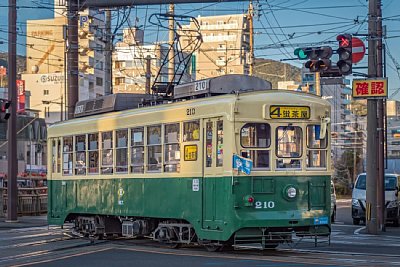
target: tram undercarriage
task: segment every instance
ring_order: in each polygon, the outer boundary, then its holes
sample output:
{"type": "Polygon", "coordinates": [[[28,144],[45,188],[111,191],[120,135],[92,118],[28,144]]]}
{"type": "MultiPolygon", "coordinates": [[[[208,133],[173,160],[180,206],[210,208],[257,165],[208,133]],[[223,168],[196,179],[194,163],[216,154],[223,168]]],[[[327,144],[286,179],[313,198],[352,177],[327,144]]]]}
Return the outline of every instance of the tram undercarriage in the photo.
{"type": "Polygon", "coordinates": [[[241,249],[245,248],[262,249],[275,249],[279,244],[286,243],[293,243],[295,239],[314,238],[316,247],[320,237],[330,237],[329,231],[316,231],[319,229],[310,227],[290,228],[244,228],[234,233],[228,241],[223,241],[199,239],[196,234],[195,230],[190,223],[180,220],[162,220],[151,218],[122,217],[98,215],[93,216],[89,215],[84,216],[79,215],[68,221],[74,222],[74,231],[84,237],[88,237],[94,239],[113,238],[117,237],[136,238],[142,237],[151,239],[171,248],[177,248],[183,245],[199,245],[203,246],[209,251],[220,251],[224,249],[241,249]]]}

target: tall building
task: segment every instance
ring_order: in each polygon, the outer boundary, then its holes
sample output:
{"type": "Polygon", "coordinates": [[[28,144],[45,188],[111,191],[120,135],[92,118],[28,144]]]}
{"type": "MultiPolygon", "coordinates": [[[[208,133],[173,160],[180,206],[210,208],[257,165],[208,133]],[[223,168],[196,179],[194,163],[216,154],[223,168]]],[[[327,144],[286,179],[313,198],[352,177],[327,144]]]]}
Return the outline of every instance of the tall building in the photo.
{"type": "MultiPolygon", "coordinates": [[[[150,87],[154,82],[156,78],[159,83],[169,83],[168,70],[168,55],[169,47],[165,44],[161,44],[143,45],[143,31],[133,28],[128,28],[123,30],[123,40],[117,43],[113,52],[113,93],[145,93],[146,81],[146,76],[149,75],[150,79],[150,87]],[[146,67],[149,63],[149,69],[146,67]]],[[[177,68],[182,67],[179,63],[180,56],[174,57],[175,73],[183,73],[180,83],[191,82],[192,78],[190,74],[190,67],[182,71],[177,68]]],[[[190,57],[186,52],[178,51],[182,53],[182,57],[189,59],[190,57]]]]}
{"type": "MultiPolygon", "coordinates": [[[[41,118],[45,118],[47,123],[52,123],[59,120],[63,117],[66,109],[67,90],[66,83],[66,52],[69,46],[65,41],[67,20],[66,13],[62,13],[62,9],[55,8],[55,16],[53,19],[33,20],[27,20],[27,48],[26,52],[27,72],[21,75],[23,81],[25,80],[26,88],[31,94],[30,102],[31,108],[40,110],[39,115],[41,118]]],[[[103,12],[91,10],[80,11],[80,15],[78,32],[79,40],[79,92],[78,96],[79,100],[84,100],[98,97],[105,94],[105,72],[104,65],[105,59],[104,55],[105,39],[105,16],[103,12]]]]}
{"type": "MultiPolygon", "coordinates": [[[[143,41],[144,35],[142,30],[131,28],[123,29],[123,40],[117,43],[113,52],[113,89],[113,93],[145,93],[147,64],[146,58],[150,56],[150,68],[151,82],[153,82],[155,76],[160,69],[162,57],[163,59],[166,55],[168,49],[160,44],[150,45],[143,45],[143,41]]],[[[166,82],[169,76],[163,75],[162,78],[166,82]]],[[[166,68],[163,72],[167,73],[166,68]]]]}
{"type": "MultiPolygon", "coordinates": [[[[192,69],[195,73],[195,79],[198,80],[228,74],[249,74],[249,70],[251,62],[250,45],[250,28],[248,19],[246,14],[234,14],[232,15],[200,17],[196,18],[199,24],[203,42],[202,43],[199,50],[196,51],[192,60],[192,69]]],[[[189,30],[195,31],[196,27],[195,23],[191,22],[190,25],[182,25],[182,31],[189,30]]],[[[187,40],[183,43],[187,44],[191,40],[187,40]]]]}
{"type": "Polygon", "coordinates": [[[302,89],[307,88],[308,92],[320,95],[328,101],[331,105],[331,118],[332,146],[332,154],[334,161],[339,160],[345,150],[353,145],[353,139],[349,135],[354,134],[356,125],[350,110],[351,98],[351,94],[350,81],[341,77],[328,78],[319,76],[319,73],[308,72],[304,67],[302,73],[302,82],[303,86],[302,89]]]}

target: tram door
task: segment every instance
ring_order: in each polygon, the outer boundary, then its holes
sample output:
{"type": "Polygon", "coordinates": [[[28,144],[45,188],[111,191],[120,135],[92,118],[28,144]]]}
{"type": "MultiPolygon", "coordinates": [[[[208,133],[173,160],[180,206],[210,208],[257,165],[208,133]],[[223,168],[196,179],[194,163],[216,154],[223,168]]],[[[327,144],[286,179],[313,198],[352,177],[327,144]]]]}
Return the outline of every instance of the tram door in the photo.
{"type": "Polygon", "coordinates": [[[203,223],[203,228],[213,230],[221,229],[223,222],[222,214],[224,214],[223,207],[224,202],[220,199],[223,185],[223,179],[221,179],[223,172],[223,122],[222,118],[213,118],[203,120],[203,152],[204,150],[203,159],[203,168],[204,172],[203,187],[203,223]]]}

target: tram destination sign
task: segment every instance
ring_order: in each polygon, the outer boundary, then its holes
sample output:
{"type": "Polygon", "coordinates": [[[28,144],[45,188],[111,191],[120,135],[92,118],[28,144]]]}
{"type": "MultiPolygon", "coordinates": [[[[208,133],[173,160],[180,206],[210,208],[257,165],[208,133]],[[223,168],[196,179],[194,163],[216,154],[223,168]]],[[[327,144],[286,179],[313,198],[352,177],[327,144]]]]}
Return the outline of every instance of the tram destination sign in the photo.
{"type": "Polygon", "coordinates": [[[269,114],[271,119],[309,119],[310,117],[310,107],[306,106],[295,106],[277,105],[274,105],[270,106],[269,114]]]}

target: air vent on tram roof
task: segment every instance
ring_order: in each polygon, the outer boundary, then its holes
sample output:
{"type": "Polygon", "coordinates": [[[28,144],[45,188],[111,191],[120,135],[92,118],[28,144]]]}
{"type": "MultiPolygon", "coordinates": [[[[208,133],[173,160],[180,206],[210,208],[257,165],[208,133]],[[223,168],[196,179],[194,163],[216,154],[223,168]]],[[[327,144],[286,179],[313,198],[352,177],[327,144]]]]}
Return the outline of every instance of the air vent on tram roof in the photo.
{"type": "Polygon", "coordinates": [[[273,88],[270,82],[265,80],[258,77],[245,75],[236,74],[232,74],[206,79],[200,80],[193,82],[180,85],[176,85],[174,88],[174,99],[191,98],[195,98],[223,94],[229,94],[233,92],[242,91],[252,91],[269,90],[273,88]]]}
{"type": "Polygon", "coordinates": [[[143,101],[152,99],[152,95],[142,94],[119,93],[117,94],[112,94],[94,99],[86,100],[77,102],[74,115],[76,117],[82,117],[87,116],[109,112],[116,111],[138,108],[143,102],[143,101]]]}

